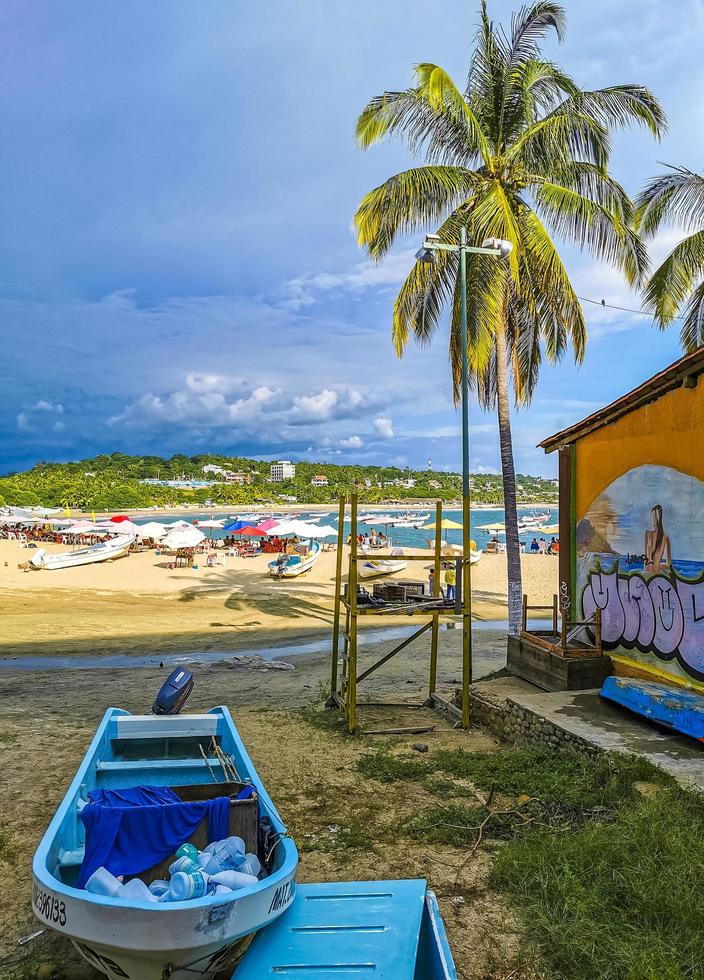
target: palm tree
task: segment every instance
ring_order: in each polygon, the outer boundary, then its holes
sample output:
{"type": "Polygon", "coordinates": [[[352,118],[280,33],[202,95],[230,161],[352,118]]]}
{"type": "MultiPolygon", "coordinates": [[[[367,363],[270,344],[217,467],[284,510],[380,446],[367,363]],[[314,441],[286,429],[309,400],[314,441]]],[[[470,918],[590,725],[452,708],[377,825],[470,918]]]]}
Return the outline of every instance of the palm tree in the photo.
{"type": "Polygon", "coordinates": [[[680,337],[684,350],[688,352],[704,344],[704,177],[683,167],[669,167],[668,172],[649,181],[636,200],[636,223],[644,236],[652,237],[664,223],[672,223],[689,233],[671,252],[649,279],[644,290],[645,305],[654,315],[657,323],[663,328],[670,325],[685,302],[680,337]]]}
{"type": "MultiPolygon", "coordinates": [[[[658,137],[666,125],[663,110],[650,91],[639,85],[623,85],[587,92],[556,65],[540,57],[540,42],[550,30],[562,39],[566,16],[558,3],[540,0],[514,14],[508,34],[490,20],[484,0],[466,88],[462,93],[444,70],[433,64],[418,64],[413,87],[373,97],[358,119],[356,134],[364,150],[385,137],[399,137],[426,163],[390,178],[363,198],[354,217],[359,241],[376,260],[384,256],[399,235],[416,233],[434,225],[443,241],[457,242],[463,224],[470,243],[479,244],[487,237],[511,240],[514,248],[506,264],[478,255],[468,255],[467,294],[471,375],[482,407],[497,410],[504,492],[509,584],[509,620],[512,633],[520,628],[521,578],[509,396],[511,386],[517,407],[527,404],[534,393],[543,353],[551,363],[559,360],[569,345],[577,362],[584,357],[586,334],[582,310],[551,236],[551,232],[621,269],[630,283],[640,283],[649,268],[646,250],[631,226],[633,206],[626,192],[608,173],[612,130],[638,122],[658,137]]],[[[428,344],[438,328],[444,307],[450,307],[450,350],[455,400],[460,394],[461,361],[457,253],[439,251],[435,264],[415,263],[394,304],[392,336],[399,357],[412,336],[421,344],[428,344]]]]}

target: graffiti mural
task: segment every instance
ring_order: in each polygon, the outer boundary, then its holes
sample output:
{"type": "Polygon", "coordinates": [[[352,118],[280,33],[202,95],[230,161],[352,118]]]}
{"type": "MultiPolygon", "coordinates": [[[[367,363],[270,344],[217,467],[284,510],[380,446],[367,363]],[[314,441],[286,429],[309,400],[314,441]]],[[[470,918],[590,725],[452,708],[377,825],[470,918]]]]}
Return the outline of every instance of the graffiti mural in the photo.
{"type": "Polygon", "coordinates": [[[670,468],[647,465],[629,471],[608,487],[592,504],[577,526],[578,569],[577,584],[582,612],[586,618],[601,609],[603,642],[607,649],[629,651],[634,658],[681,677],[704,681],[704,483],[670,468]]]}

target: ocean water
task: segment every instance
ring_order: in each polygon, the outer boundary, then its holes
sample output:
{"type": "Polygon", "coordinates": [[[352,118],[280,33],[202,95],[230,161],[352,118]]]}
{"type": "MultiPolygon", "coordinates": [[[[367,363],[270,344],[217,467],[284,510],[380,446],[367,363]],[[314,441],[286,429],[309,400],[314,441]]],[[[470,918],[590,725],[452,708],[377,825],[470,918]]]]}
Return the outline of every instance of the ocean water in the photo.
{"type": "MultiPolygon", "coordinates": [[[[362,533],[371,532],[373,526],[379,533],[380,529],[390,537],[393,546],[411,548],[424,548],[428,540],[434,537],[434,531],[410,528],[399,528],[377,524],[369,525],[359,522],[359,529],[362,533]]],[[[472,510],[470,518],[471,535],[480,549],[484,549],[491,536],[490,532],[480,530],[482,525],[504,523],[504,508],[490,509],[472,510]]],[[[546,525],[556,524],[558,520],[558,510],[557,506],[537,505],[519,508],[519,519],[535,514],[551,514],[545,521],[546,525]]],[[[152,514],[134,519],[135,523],[142,524],[152,521],[160,523],[169,523],[179,518],[172,516],[152,514]]],[[[219,519],[224,515],[211,512],[189,513],[178,516],[190,522],[197,520],[219,519]]],[[[443,539],[451,544],[462,544],[462,533],[459,529],[443,531],[443,539]]],[[[443,517],[462,523],[462,510],[443,510],[443,517]]],[[[337,529],[337,510],[316,523],[320,525],[329,524],[337,529]]],[[[520,533],[520,540],[529,545],[533,538],[541,536],[532,530],[520,533]]],[[[203,531],[208,537],[223,538],[228,534],[220,529],[204,529],[203,531]]],[[[405,513],[405,507],[374,511],[380,515],[405,513]]],[[[296,513],[297,519],[306,520],[308,513],[322,513],[323,508],[319,507],[309,512],[296,513]]],[[[417,513],[431,514],[424,523],[432,523],[434,519],[434,508],[430,507],[417,513]]],[[[359,514],[372,513],[361,505],[359,514]]],[[[349,520],[345,520],[345,532],[349,532],[349,520]]],[[[239,515],[233,514],[233,519],[241,519],[239,515]]],[[[506,540],[500,535],[498,540],[506,540]]],[[[332,542],[335,538],[326,539],[332,542]]]]}

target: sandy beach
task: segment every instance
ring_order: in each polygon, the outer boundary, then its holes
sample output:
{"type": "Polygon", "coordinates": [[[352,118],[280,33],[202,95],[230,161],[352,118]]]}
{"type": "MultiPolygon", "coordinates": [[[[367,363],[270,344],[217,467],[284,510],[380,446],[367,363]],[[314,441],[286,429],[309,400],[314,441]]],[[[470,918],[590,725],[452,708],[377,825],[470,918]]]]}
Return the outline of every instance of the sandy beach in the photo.
{"type": "MultiPolygon", "coordinates": [[[[456,880],[467,849],[414,841],[403,828],[405,820],[434,804],[427,791],[415,783],[380,784],[362,774],[358,764],[368,752],[384,747],[408,759],[415,737],[390,739],[361,736],[353,739],[343,736],[340,713],[320,710],[321,692],[330,675],[327,655],[291,658],[296,670],[229,669],[226,665],[194,668],[197,683],[187,710],[196,712],[224,702],[230,709],[258,769],[300,850],[299,881],[426,877],[438,895],[460,976],[467,980],[504,980],[517,965],[518,941],[515,920],[506,902],[487,885],[489,855],[481,851],[456,880]]],[[[166,669],[25,671],[0,670],[0,763],[3,767],[2,832],[0,839],[0,887],[7,900],[0,906],[0,976],[26,980],[29,976],[58,980],[100,980],[101,975],[82,962],[70,943],[48,931],[23,948],[16,941],[38,928],[29,903],[31,858],[49,819],[61,799],[107,706],[115,704],[137,713],[145,711],[167,673],[166,669]]],[[[359,718],[364,727],[423,724],[435,725],[435,731],[421,736],[434,752],[447,748],[500,752],[499,741],[479,728],[458,732],[446,714],[424,708],[375,707],[360,705],[359,718]]],[[[360,688],[360,698],[423,702],[428,678],[428,643],[425,638],[390,661],[360,688]]],[[[454,690],[462,673],[457,631],[441,631],[438,691],[448,697],[454,690]]],[[[475,664],[477,678],[497,669],[504,661],[505,637],[501,632],[483,632],[475,664]]],[[[386,653],[393,644],[384,642],[364,649],[359,662],[365,666],[386,653]]],[[[38,643],[35,654],[47,649],[38,643]]]]}
{"type": "MultiPolygon", "coordinates": [[[[52,571],[26,571],[17,566],[26,563],[33,551],[20,548],[16,541],[0,541],[0,602],[2,606],[1,656],[96,653],[118,650],[122,652],[225,649],[256,646],[283,646],[296,638],[328,633],[332,620],[336,552],[324,552],[309,573],[297,579],[279,582],[267,576],[268,554],[247,559],[223,557],[224,564],[209,569],[199,562],[199,568],[168,568],[172,557],[151,552],[132,554],[116,561],[52,571]]],[[[507,581],[505,556],[484,555],[472,570],[474,614],[478,620],[503,620],[506,616],[507,581]]],[[[549,604],[556,589],[558,559],[552,556],[527,555],[522,558],[523,588],[534,604],[549,604]]],[[[413,563],[398,577],[419,579],[427,576],[424,563],[413,563]]],[[[384,625],[407,621],[406,617],[385,618],[384,625]]],[[[49,550],[67,550],[59,546],[49,546],[49,550]]]]}

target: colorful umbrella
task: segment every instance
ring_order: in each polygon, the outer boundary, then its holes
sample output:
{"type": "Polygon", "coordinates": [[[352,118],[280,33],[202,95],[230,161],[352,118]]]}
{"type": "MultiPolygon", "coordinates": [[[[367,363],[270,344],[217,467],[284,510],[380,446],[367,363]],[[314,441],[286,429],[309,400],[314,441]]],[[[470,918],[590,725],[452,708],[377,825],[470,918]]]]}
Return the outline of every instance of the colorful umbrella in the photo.
{"type": "Polygon", "coordinates": [[[250,525],[247,525],[232,532],[234,534],[253,537],[263,537],[267,535],[267,532],[258,527],[250,525]]]}
{"type": "MultiPolygon", "coordinates": [[[[441,527],[444,530],[462,530],[462,525],[448,518],[442,518],[441,527]]],[[[424,530],[436,530],[436,522],[431,523],[423,526],[424,530]]]]}

